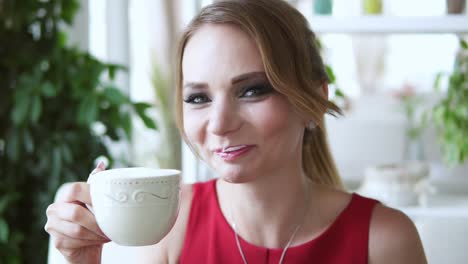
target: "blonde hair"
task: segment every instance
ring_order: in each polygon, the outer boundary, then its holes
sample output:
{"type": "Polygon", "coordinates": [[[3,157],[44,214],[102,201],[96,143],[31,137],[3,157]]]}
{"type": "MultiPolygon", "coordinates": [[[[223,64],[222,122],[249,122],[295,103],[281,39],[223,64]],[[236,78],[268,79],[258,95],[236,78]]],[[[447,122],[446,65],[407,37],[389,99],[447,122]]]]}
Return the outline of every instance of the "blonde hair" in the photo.
{"type": "Polygon", "coordinates": [[[182,102],[182,84],[183,80],[182,63],[185,47],[188,41],[198,28],[206,24],[225,24],[236,25],[253,39],[259,48],[268,80],[275,89],[286,96],[299,113],[317,125],[314,129],[305,129],[303,142],[302,159],[303,169],[306,175],[316,183],[342,188],[342,184],[328,146],[324,122],[324,113],[335,115],[341,114],[341,110],[321,94],[321,86],[329,81],[316,41],[315,35],[310,29],[307,21],[301,13],[287,3],[281,0],[228,0],[226,1],[218,1],[204,8],[189,24],[181,39],[177,57],[177,92],[177,123],[182,135],[186,139],[183,129],[182,102]]]}

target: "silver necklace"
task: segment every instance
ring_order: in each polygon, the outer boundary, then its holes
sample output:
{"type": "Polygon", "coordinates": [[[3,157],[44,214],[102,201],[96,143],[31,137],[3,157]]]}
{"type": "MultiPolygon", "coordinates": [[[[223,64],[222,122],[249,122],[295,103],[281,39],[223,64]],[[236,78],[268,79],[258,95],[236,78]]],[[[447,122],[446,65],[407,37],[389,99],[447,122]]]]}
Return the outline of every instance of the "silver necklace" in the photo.
{"type": "MultiPolygon", "coordinates": [[[[289,248],[293,240],[295,235],[302,225],[302,223],[298,225],[297,225],[296,229],[295,229],[290,238],[285,248],[283,249],[280,260],[279,259],[279,264],[282,264],[288,248],[289,248]]],[[[233,222],[233,227],[235,235],[237,246],[243,260],[244,264],[248,264],[244,253],[240,244],[239,237],[237,231],[235,222],[233,222]]]]}
{"type": "MultiPolygon", "coordinates": [[[[306,201],[307,210],[303,210],[305,211],[301,222],[297,225],[295,229],[291,235],[288,242],[282,252],[279,262],[279,264],[282,264],[287,251],[291,244],[295,236],[298,231],[302,226],[308,211],[309,206],[307,206],[309,204],[310,196],[310,192],[308,187],[307,197],[306,201]]],[[[246,257],[244,253],[240,244],[239,237],[237,230],[237,226],[234,219],[232,211],[232,205],[230,211],[233,230],[237,246],[240,254],[243,260],[243,264],[248,264],[246,257]]]]}

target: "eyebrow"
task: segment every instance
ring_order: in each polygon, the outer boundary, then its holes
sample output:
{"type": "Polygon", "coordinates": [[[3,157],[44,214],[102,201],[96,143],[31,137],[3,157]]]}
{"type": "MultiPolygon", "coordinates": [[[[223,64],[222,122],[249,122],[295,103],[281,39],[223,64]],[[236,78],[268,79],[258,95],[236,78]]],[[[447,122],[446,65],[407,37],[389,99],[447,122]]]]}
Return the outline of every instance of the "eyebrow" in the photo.
{"type": "Polygon", "coordinates": [[[245,81],[245,80],[257,77],[266,77],[266,76],[265,72],[261,71],[257,72],[253,72],[242,74],[238,76],[231,79],[231,83],[234,84],[238,83],[239,82],[245,81]]]}
{"type": "MultiPolygon", "coordinates": [[[[232,78],[231,80],[231,84],[235,84],[249,79],[261,77],[265,79],[266,75],[264,71],[259,71],[257,72],[251,72],[243,74],[240,75],[232,78]]],[[[184,85],[184,89],[185,88],[202,89],[207,87],[209,85],[206,83],[189,82],[184,85]]]]}

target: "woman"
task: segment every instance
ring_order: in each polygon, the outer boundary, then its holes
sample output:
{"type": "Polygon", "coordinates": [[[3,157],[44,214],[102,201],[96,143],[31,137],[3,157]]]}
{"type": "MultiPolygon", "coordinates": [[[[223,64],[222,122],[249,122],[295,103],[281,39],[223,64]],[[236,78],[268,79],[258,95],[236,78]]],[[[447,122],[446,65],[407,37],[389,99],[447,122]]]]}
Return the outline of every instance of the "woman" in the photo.
{"type": "MultiPolygon", "coordinates": [[[[142,248],[139,263],[401,263],[426,263],[423,249],[416,229],[410,219],[399,211],[386,207],[374,200],[344,192],[327,145],[323,119],[325,113],[340,114],[340,109],[328,100],[327,76],[315,42],[315,38],[303,16],[285,2],[278,0],[235,0],[217,2],[207,7],[191,22],[182,38],[178,58],[178,83],[177,92],[180,132],[195,153],[218,173],[220,179],[183,187],[180,214],[171,232],[157,245],[142,248]]],[[[61,188],[57,201],[48,208],[46,230],[53,236],[56,246],[71,263],[99,263],[102,244],[109,241],[99,229],[92,214],[78,203],[90,203],[89,188],[85,183],[70,183],[61,188]]],[[[101,164],[97,169],[104,169],[101,164]]]]}

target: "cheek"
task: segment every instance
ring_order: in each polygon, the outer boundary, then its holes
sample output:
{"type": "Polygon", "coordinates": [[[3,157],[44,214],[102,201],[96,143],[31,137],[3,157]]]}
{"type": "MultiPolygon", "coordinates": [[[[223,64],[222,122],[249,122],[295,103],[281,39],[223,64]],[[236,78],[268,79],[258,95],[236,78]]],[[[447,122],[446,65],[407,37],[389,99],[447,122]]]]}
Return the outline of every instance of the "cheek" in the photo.
{"type": "Polygon", "coordinates": [[[256,121],[263,137],[267,139],[270,138],[277,138],[289,133],[289,131],[295,130],[297,126],[297,118],[291,109],[289,104],[280,98],[274,98],[271,102],[262,106],[262,109],[257,109],[255,116],[256,121]]]}
{"type": "Polygon", "coordinates": [[[184,119],[183,120],[183,128],[189,142],[189,143],[198,148],[199,145],[203,142],[205,137],[203,129],[202,130],[203,121],[201,118],[201,116],[193,111],[186,111],[184,108],[183,115],[184,119]]]}
{"type": "Polygon", "coordinates": [[[302,144],[302,135],[304,128],[299,116],[291,108],[288,102],[283,100],[279,100],[258,112],[257,117],[257,131],[259,131],[257,135],[260,136],[263,143],[262,154],[268,159],[270,164],[278,164],[285,160],[286,157],[296,157],[296,154],[300,152],[302,144]]]}

